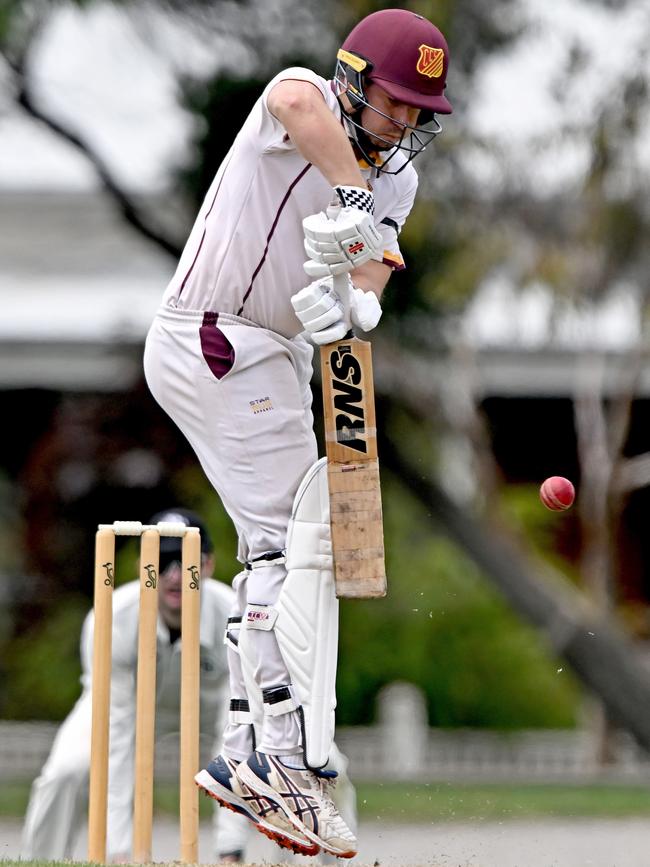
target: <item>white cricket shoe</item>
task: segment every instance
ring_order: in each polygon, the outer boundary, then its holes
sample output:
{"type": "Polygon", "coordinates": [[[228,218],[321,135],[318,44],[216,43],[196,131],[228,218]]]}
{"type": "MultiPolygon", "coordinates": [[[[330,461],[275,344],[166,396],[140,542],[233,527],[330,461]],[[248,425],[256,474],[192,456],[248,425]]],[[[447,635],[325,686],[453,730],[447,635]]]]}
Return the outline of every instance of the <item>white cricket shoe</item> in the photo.
{"type": "Polygon", "coordinates": [[[340,858],[353,858],[357,853],[357,841],[339,813],[329,794],[329,789],[334,783],[337,773],[330,771],[299,770],[286,767],[277,756],[256,751],[246,761],[238,765],[236,773],[240,781],[259,796],[273,802],[302,834],[326,851],[340,858]]]}
{"type": "Polygon", "coordinates": [[[236,770],[239,763],[223,755],[219,755],[209,763],[208,767],[195,775],[195,782],[202,791],[228,809],[242,814],[252,821],[258,830],[280,846],[302,855],[316,855],[320,850],[320,846],[307,837],[288,820],[275,804],[253,791],[237,777],[236,770]]]}

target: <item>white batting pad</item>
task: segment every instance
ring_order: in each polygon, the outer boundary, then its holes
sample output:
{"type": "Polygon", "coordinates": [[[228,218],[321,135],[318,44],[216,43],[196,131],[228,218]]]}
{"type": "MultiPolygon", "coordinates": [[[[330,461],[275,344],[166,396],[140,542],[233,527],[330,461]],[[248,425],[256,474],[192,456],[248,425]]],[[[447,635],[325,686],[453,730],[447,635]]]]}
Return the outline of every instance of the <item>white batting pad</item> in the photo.
{"type": "Polygon", "coordinates": [[[338,642],[338,601],[335,594],[332,557],[326,459],[322,458],[309,469],[297,492],[287,536],[286,555],[287,575],[276,606],[278,613],[275,630],[283,657],[291,675],[294,689],[304,712],[306,743],[305,748],[307,764],[313,767],[322,767],[327,763],[334,735],[336,698],[335,689],[338,642]]]}
{"type": "Polygon", "coordinates": [[[264,716],[264,711],[261,691],[255,680],[255,659],[247,628],[241,628],[239,636],[239,643],[238,647],[244,681],[246,686],[246,691],[249,702],[250,712],[255,733],[255,739],[257,744],[261,742],[264,716]]]}

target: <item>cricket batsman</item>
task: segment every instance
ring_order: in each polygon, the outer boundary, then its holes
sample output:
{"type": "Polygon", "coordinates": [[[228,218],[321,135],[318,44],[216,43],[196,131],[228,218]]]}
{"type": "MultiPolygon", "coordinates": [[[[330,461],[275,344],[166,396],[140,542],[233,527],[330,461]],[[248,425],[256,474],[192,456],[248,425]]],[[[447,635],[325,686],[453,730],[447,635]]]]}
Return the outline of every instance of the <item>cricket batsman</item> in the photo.
{"type": "Polygon", "coordinates": [[[336,774],[326,766],[333,738],[335,698],[330,687],[336,667],[337,601],[325,593],[308,595],[314,577],[331,575],[331,546],[311,409],[312,344],[322,345],[344,337],[348,328],[343,304],[333,288],[333,277],[347,273],[351,324],[366,333],[380,322],[382,292],[393,270],[404,268],[398,237],[413,204],[418,181],[413,161],[441,130],[437,117],[452,112],[445,91],[450,52],[442,32],[428,20],[404,9],[386,9],[363,18],[339,49],[333,80],[326,80],[307,68],[288,68],[270,81],[241,128],[212,183],[147,338],[144,368],[151,393],[186,436],[236,527],[243,570],[232,583],[237,595],[226,630],[231,704],[221,752],[196,778],[200,787],[226,807],[248,817],[255,826],[281,846],[309,856],[321,851],[346,858],[356,855],[357,841],[330,797],[336,774]],[[262,705],[263,723],[257,740],[252,722],[254,704],[262,705]],[[247,675],[245,659],[255,661],[247,675]]]}

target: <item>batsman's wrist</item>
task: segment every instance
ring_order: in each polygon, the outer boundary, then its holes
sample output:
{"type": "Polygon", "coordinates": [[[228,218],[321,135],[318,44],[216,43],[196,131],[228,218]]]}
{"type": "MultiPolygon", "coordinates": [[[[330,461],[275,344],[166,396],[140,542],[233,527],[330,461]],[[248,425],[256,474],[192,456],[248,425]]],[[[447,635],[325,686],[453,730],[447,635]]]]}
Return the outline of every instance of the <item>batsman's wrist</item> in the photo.
{"type": "Polygon", "coordinates": [[[342,207],[347,208],[352,208],[372,214],[374,213],[374,195],[370,190],[355,186],[349,186],[339,185],[334,187],[334,191],[342,207]]]}

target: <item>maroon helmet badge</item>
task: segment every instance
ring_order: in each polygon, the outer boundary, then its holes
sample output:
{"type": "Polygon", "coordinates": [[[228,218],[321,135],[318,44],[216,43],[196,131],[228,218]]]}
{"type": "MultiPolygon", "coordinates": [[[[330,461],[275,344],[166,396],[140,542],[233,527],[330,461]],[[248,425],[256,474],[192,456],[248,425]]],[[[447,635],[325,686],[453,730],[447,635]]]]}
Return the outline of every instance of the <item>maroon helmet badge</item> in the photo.
{"type": "Polygon", "coordinates": [[[443,71],[444,61],[444,53],[443,49],[422,44],[419,48],[420,53],[416,68],[419,73],[430,78],[436,78],[440,77],[443,71]]]}

